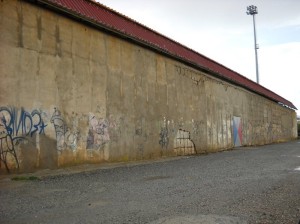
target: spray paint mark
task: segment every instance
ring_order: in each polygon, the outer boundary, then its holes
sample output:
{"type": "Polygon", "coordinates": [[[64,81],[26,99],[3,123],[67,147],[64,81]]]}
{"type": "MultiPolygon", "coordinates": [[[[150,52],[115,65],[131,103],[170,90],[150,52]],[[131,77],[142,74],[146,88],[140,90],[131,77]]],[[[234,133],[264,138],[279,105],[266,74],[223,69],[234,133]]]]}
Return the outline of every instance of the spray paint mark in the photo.
{"type": "Polygon", "coordinates": [[[79,135],[80,134],[76,131],[72,131],[66,124],[62,116],[60,111],[56,108],[54,108],[54,112],[51,118],[51,123],[53,123],[55,130],[56,134],[57,146],[57,150],[61,152],[62,151],[68,147],[74,150],[76,149],[79,135]]]}
{"type": "Polygon", "coordinates": [[[109,132],[110,123],[107,119],[103,118],[97,119],[93,113],[90,113],[89,120],[89,131],[87,141],[87,149],[98,149],[110,141],[110,137],[109,132]]]}

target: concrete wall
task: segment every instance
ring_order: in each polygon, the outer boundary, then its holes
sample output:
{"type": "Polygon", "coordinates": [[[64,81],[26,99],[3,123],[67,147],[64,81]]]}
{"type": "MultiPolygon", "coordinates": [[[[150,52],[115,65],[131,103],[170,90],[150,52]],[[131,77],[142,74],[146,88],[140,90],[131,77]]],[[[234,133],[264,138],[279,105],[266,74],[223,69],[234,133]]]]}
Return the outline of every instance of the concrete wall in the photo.
{"type": "Polygon", "coordinates": [[[17,169],[26,171],[38,168],[52,168],[79,163],[149,159],[157,157],[212,152],[228,149],[234,147],[233,132],[233,117],[240,117],[241,125],[241,145],[259,145],[291,140],[297,137],[296,113],[269,100],[243,89],[212,77],[176,61],[110,35],[29,3],[13,0],[2,0],[0,4],[0,111],[1,171],[5,170],[5,163],[10,170],[17,169]]]}

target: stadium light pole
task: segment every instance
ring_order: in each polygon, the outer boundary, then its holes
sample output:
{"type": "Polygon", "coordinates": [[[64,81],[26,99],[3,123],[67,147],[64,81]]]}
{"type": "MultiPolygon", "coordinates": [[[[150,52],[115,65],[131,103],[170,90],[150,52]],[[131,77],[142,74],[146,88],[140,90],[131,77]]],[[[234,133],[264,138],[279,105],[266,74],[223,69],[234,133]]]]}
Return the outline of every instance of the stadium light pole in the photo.
{"type": "Polygon", "coordinates": [[[258,14],[257,9],[257,7],[253,5],[251,5],[247,7],[247,15],[252,15],[253,17],[254,36],[254,45],[255,53],[256,69],[256,80],[259,85],[259,79],[258,62],[258,58],[257,51],[259,48],[258,44],[256,42],[256,34],[255,19],[255,15],[258,14]]]}

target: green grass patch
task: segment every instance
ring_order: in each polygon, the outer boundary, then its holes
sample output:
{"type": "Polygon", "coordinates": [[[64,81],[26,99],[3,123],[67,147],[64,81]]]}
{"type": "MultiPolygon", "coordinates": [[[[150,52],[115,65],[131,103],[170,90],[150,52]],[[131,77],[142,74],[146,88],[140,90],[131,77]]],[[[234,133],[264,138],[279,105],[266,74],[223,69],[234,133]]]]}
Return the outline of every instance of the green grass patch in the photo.
{"type": "Polygon", "coordinates": [[[41,179],[35,176],[17,176],[12,178],[11,179],[11,180],[18,181],[37,181],[41,179]]]}

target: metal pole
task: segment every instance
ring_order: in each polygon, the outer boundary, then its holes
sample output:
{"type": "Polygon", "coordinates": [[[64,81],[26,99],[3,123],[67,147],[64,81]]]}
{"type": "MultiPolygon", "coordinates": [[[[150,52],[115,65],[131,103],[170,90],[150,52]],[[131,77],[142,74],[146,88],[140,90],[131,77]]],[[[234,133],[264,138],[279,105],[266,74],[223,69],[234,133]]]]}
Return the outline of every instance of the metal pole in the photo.
{"type": "Polygon", "coordinates": [[[259,85],[259,76],[258,61],[258,56],[257,51],[259,48],[256,41],[256,33],[255,18],[255,14],[253,14],[253,19],[254,35],[254,46],[255,52],[256,68],[256,80],[259,85]]]}
{"type": "Polygon", "coordinates": [[[256,70],[256,80],[258,84],[259,82],[259,78],[258,61],[258,56],[257,51],[259,48],[257,43],[256,42],[256,35],[255,18],[255,14],[259,13],[257,11],[257,7],[253,5],[251,5],[247,7],[247,15],[252,15],[253,17],[254,36],[254,44],[255,54],[256,70]]]}

